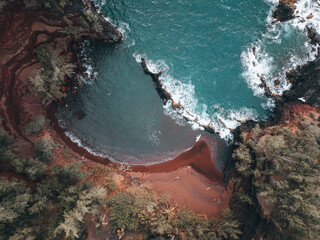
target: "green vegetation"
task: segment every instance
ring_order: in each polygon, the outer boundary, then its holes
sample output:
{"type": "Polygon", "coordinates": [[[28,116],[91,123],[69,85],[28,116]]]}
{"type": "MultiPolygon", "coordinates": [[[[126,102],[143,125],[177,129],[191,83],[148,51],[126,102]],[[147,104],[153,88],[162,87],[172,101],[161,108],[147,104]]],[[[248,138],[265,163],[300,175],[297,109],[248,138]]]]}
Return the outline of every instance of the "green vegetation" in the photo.
{"type": "Polygon", "coordinates": [[[14,150],[12,146],[13,142],[13,137],[8,134],[4,131],[0,129],[0,162],[3,161],[9,161],[13,159],[14,158],[14,154],[13,152],[14,150]]]}
{"type": "Polygon", "coordinates": [[[13,0],[0,0],[0,12],[1,14],[2,10],[8,3],[13,2],[13,0]]]}
{"type": "Polygon", "coordinates": [[[8,181],[1,178],[0,185],[0,239],[61,239],[64,234],[69,239],[86,239],[84,215],[88,214],[94,217],[98,215],[100,206],[105,203],[106,193],[106,189],[94,187],[87,183],[78,183],[75,185],[61,183],[59,178],[54,175],[47,177],[39,183],[35,189],[28,188],[22,181],[14,180],[8,181]],[[18,236],[25,236],[25,238],[18,238],[18,236]]]}
{"type": "Polygon", "coordinates": [[[97,32],[101,32],[103,31],[103,27],[102,26],[99,22],[98,20],[98,16],[93,12],[90,10],[85,10],[83,11],[84,15],[88,21],[92,24],[93,29],[97,32]]]}
{"type": "Polygon", "coordinates": [[[42,7],[49,8],[57,8],[55,9],[64,8],[70,1],[68,0],[38,0],[39,4],[43,5],[42,6],[42,7]]]}
{"type": "MultiPolygon", "coordinates": [[[[61,239],[63,235],[68,239],[86,239],[86,221],[84,217],[89,214],[92,218],[98,216],[100,207],[105,204],[106,194],[106,190],[103,188],[93,187],[89,182],[80,182],[87,174],[80,171],[79,164],[55,167],[50,174],[41,173],[42,175],[41,181],[34,184],[32,188],[27,187],[23,181],[13,179],[9,181],[4,179],[0,179],[0,239],[61,239]],[[68,182],[64,176],[78,176],[72,177],[72,181],[68,182]]],[[[26,173],[25,168],[26,165],[35,163],[36,159],[29,159],[16,162],[22,166],[17,172],[26,173]]],[[[30,181],[36,179],[29,177],[30,181]]],[[[44,170],[48,171],[46,165],[44,170]]],[[[30,176],[34,176],[33,171],[30,176]]],[[[38,161],[37,164],[43,164],[38,161]]]]}
{"type": "Polygon", "coordinates": [[[26,128],[26,133],[29,135],[31,135],[39,133],[49,122],[48,118],[47,120],[43,115],[37,115],[39,116],[35,116],[28,126],[26,128]]]}
{"type": "Polygon", "coordinates": [[[0,239],[8,239],[12,240],[21,239],[30,239],[34,240],[51,239],[87,239],[86,227],[87,217],[96,218],[99,214],[100,207],[106,205],[106,189],[99,187],[93,187],[89,182],[82,180],[90,175],[80,170],[82,164],[78,163],[62,166],[58,165],[49,170],[47,165],[53,156],[53,149],[55,145],[51,139],[43,138],[36,141],[35,148],[37,158],[20,158],[16,156],[15,150],[12,145],[14,141],[12,137],[4,131],[0,129],[0,154],[1,164],[11,166],[14,171],[21,180],[0,178],[0,239]]]}
{"type": "Polygon", "coordinates": [[[53,154],[53,150],[55,149],[56,145],[51,138],[42,137],[35,142],[35,146],[34,146],[36,154],[35,156],[44,162],[48,162],[51,161],[54,155],[53,154]]]}
{"type": "Polygon", "coordinates": [[[71,77],[74,73],[75,64],[66,63],[63,58],[59,57],[51,47],[47,46],[39,46],[36,51],[37,60],[41,63],[42,67],[34,76],[30,78],[30,80],[34,86],[34,91],[42,98],[46,100],[58,100],[65,96],[61,91],[61,86],[65,81],[65,76],[71,77]]]}
{"type": "Polygon", "coordinates": [[[247,134],[242,135],[242,143],[239,144],[233,155],[236,160],[236,167],[241,179],[245,180],[249,178],[252,179],[254,191],[248,192],[244,195],[240,193],[240,196],[244,202],[248,202],[253,201],[248,197],[255,198],[251,193],[256,193],[259,203],[276,230],[268,233],[272,239],[316,239],[320,234],[320,200],[320,167],[319,163],[320,155],[320,129],[314,122],[309,119],[305,119],[299,123],[298,128],[295,132],[288,128],[278,126],[261,130],[258,125],[254,130],[253,135],[246,142],[247,134]]]}
{"type": "Polygon", "coordinates": [[[238,239],[241,232],[239,229],[239,224],[230,211],[226,211],[222,218],[215,218],[208,221],[198,217],[191,211],[179,210],[176,206],[171,204],[166,196],[159,196],[146,186],[140,187],[136,186],[132,186],[125,191],[111,197],[108,202],[111,209],[110,220],[114,230],[121,239],[126,230],[133,231],[143,228],[147,239],[167,239],[173,236],[179,237],[181,233],[184,233],[188,239],[218,240],[221,239],[238,239]]]}
{"type": "Polygon", "coordinates": [[[70,184],[75,184],[80,180],[86,177],[88,177],[88,175],[86,172],[82,172],[80,171],[81,165],[81,163],[77,163],[75,164],[71,164],[65,167],[59,165],[52,169],[53,174],[59,178],[61,183],[64,183],[65,185],[70,184]]]}
{"type": "Polygon", "coordinates": [[[26,176],[28,179],[33,181],[43,176],[46,171],[47,167],[45,163],[42,162],[37,159],[31,158],[23,159],[15,158],[9,163],[14,167],[15,171],[15,172],[26,175],[26,176]]]}

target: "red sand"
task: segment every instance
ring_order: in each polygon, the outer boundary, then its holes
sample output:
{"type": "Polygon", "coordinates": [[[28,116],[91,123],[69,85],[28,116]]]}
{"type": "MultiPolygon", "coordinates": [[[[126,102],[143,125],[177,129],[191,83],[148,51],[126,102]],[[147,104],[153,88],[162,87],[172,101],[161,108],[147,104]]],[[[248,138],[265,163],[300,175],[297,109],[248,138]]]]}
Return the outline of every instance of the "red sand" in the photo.
{"type": "MultiPolygon", "coordinates": [[[[131,170],[127,174],[142,181],[151,183],[156,191],[160,193],[168,193],[171,197],[173,201],[178,203],[181,207],[187,207],[199,214],[204,214],[208,216],[219,215],[221,211],[229,206],[229,200],[232,195],[232,189],[229,187],[226,191],[223,179],[225,175],[216,168],[214,162],[216,160],[211,158],[212,154],[206,140],[200,140],[189,150],[181,154],[172,160],[163,163],[146,166],[142,165],[135,165],[131,166],[131,170]]],[[[56,131],[65,144],[75,152],[91,160],[105,164],[110,163],[110,160],[91,154],[73,142],[64,134],[64,130],[59,126],[57,120],[54,115],[55,109],[53,105],[48,112],[50,119],[53,120],[53,126],[56,131]]]]}

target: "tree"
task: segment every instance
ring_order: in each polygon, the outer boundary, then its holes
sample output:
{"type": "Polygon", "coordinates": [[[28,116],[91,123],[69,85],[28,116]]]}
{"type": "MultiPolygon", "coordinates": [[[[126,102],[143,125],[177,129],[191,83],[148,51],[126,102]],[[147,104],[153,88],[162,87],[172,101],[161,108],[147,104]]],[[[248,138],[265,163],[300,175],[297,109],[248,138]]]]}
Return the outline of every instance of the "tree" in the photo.
{"type": "Polygon", "coordinates": [[[46,171],[47,167],[46,164],[42,162],[37,159],[31,158],[26,159],[22,158],[14,158],[10,163],[14,168],[17,173],[20,173],[26,175],[28,179],[32,180],[33,181],[43,176],[46,171]]]}
{"type": "Polygon", "coordinates": [[[252,190],[245,193],[245,201],[249,200],[247,196],[251,195],[252,199],[258,198],[258,202],[263,210],[268,215],[264,216],[272,223],[276,231],[270,231],[269,235],[273,238],[290,239],[316,239],[320,234],[320,215],[316,213],[320,212],[320,167],[319,163],[320,153],[320,130],[315,121],[306,118],[300,120],[296,124],[298,128],[294,129],[281,126],[275,126],[264,129],[255,130],[249,139],[239,144],[233,155],[236,162],[236,168],[240,177],[247,185],[250,178],[252,182],[252,190]],[[249,168],[238,166],[246,166],[246,160],[249,152],[252,157],[253,155],[251,167],[249,168]],[[256,196],[251,194],[256,192],[256,196]]]}
{"type": "Polygon", "coordinates": [[[34,76],[30,78],[30,80],[34,86],[34,91],[44,99],[52,101],[56,100],[60,100],[61,98],[65,96],[61,91],[61,86],[65,81],[65,76],[71,77],[74,73],[75,64],[66,63],[63,58],[59,57],[56,53],[51,47],[45,46],[39,46],[36,51],[36,55],[39,62],[40,60],[42,67],[34,76]]]}
{"type": "Polygon", "coordinates": [[[9,134],[2,130],[0,130],[0,161],[11,160],[14,158],[13,148],[12,147],[13,141],[13,137],[9,135],[9,134]]]}
{"type": "Polygon", "coordinates": [[[36,154],[35,155],[38,159],[44,162],[48,162],[52,160],[53,156],[54,156],[53,151],[55,149],[56,145],[51,138],[42,137],[35,142],[35,146],[34,146],[36,154]]]}
{"type": "Polygon", "coordinates": [[[63,166],[59,165],[55,167],[52,169],[52,173],[58,178],[61,183],[67,186],[73,185],[77,183],[80,180],[88,176],[88,173],[81,171],[80,172],[81,164],[82,163],[73,163],[75,164],[70,164],[66,166],[63,166]]]}
{"type": "Polygon", "coordinates": [[[55,235],[60,235],[61,233],[65,233],[68,239],[79,239],[80,234],[83,232],[85,219],[84,218],[85,214],[89,213],[95,216],[99,213],[99,207],[106,202],[105,201],[107,194],[105,188],[93,188],[83,191],[79,195],[79,199],[75,203],[75,207],[69,211],[65,211],[63,217],[64,220],[57,227],[54,232],[55,235]]]}
{"type": "Polygon", "coordinates": [[[29,135],[37,134],[40,131],[48,124],[49,120],[48,120],[42,115],[37,115],[39,116],[35,116],[28,126],[26,128],[26,133],[29,135]]]}
{"type": "Polygon", "coordinates": [[[132,230],[137,230],[140,225],[139,219],[138,216],[139,209],[134,205],[134,202],[129,193],[127,193],[123,192],[111,197],[108,201],[108,203],[111,209],[110,218],[110,220],[115,232],[122,229],[125,230],[125,229],[132,230]]]}
{"type": "Polygon", "coordinates": [[[37,215],[47,206],[46,202],[46,198],[41,198],[36,194],[29,189],[23,182],[17,180],[13,180],[9,181],[1,178],[0,185],[0,238],[7,239],[16,232],[17,228],[23,228],[27,224],[31,224],[33,216],[37,215]]]}

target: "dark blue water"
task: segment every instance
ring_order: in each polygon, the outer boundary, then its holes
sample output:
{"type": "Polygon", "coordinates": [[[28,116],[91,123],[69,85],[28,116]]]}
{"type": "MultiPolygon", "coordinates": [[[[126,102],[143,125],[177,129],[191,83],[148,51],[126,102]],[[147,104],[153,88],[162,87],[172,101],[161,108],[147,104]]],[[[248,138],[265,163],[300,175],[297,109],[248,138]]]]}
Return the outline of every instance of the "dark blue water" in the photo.
{"type": "Polygon", "coordinates": [[[275,5],[271,1],[255,0],[242,1],[236,0],[110,0],[105,2],[96,0],[105,15],[125,33],[125,43],[114,46],[99,42],[90,42],[87,49],[92,69],[97,75],[92,84],[86,85],[75,102],[71,103],[71,109],[82,109],[88,114],[83,120],[76,120],[68,110],[62,109],[59,115],[75,138],[95,151],[111,154],[114,158],[147,157],[173,153],[192,146],[197,136],[202,133],[198,128],[197,123],[213,125],[224,139],[231,139],[232,135],[228,128],[234,128],[239,124],[236,120],[249,118],[266,119],[269,115],[272,102],[263,96],[258,75],[266,77],[273,93],[280,93],[289,86],[285,79],[285,72],[297,64],[309,59],[306,31],[295,27],[291,23],[283,24],[272,24],[271,13],[275,5]],[[164,109],[149,77],[144,74],[139,63],[141,56],[147,58],[149,67],[155,71],[163,70],[162,80],[166,89],[173,94],[173,99],[185,108],[177,112],[173,111],[169,103],[164,109]],[[193,116],[196,121],[187,125],[182,116],[193,116]],[[281,84],[277,86],[272,85],[275,79],[279,79],[281,84]]]}

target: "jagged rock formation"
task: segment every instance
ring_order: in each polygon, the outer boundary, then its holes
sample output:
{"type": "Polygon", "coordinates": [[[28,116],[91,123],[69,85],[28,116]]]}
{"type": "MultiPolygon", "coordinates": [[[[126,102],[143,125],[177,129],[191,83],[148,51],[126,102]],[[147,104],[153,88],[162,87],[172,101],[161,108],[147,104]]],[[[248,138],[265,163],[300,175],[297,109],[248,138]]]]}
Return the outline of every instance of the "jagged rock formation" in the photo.
{"type": "Polygon", "coordinates": [[[294,18],[294,12],[295,8],[294,3],[297,1],[295,0],[281,0],[276,9],[273,15],[273,17],[282,22],[288,21],[294,18]]]}

